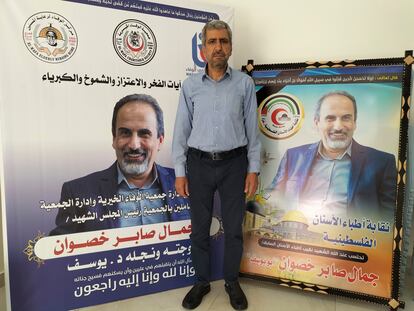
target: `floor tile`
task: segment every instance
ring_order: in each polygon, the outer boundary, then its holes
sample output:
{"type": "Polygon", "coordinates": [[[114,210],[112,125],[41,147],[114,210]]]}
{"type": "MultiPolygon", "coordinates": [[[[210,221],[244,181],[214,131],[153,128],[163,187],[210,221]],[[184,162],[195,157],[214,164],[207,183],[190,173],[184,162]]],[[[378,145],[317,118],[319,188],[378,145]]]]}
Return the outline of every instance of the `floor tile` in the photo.
{"type": "MultiPolygon", "coordinates": [[[[315,311],[367,311],[390,310],[385,306],[379,305],[351,299],[307,292],[283,287],[272,283],[243,278],[240,281],[241,286],[245,292],[249,302],[249,306],[248,310],[255,311],[315,311]]],[[[187,287],[164,292],[84,308],[78,309],[75,311],[133,311],[140,310],[163,311],[184,311],[181,305],[182,299],[191,287],[187,287]]],[[[196,310],[199,311],[229,311],[233,310],[230,305],[228,296],[224,289],[224,281],[216,281],[211,284],[211,292],[205,296],[202,303],[196,310]]],[[[401,295],[401,299],[406,303],[404,311],[414,311],[414,274],[409,272],[406,277],[406,283],[401,295]]],[[[5,289],[3,286],[0,290],[0,311],[6,311],[5,300],[5,289]]]]}

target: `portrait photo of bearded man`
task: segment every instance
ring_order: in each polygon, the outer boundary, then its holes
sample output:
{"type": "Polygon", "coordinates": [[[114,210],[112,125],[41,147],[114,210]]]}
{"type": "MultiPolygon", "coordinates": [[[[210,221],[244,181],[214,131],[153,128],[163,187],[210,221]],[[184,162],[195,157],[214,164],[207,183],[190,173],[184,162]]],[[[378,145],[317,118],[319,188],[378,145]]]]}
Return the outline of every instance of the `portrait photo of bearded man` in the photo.
{"type": "MultiPolygon", "coordinates": [[[[298,209],[310,218],[319,213],[341,216],[352,214],[366,215],[370,214],[392,215],[395,207],[397,178],[397,171],[395,158],[392,154],[359,144],[354,138],[354,133],[357,128],[357,103],[355,97],[346,91],[335,91],[324,94],[319,100],[316,105],[313,119],[314,125],[321,140],[316,142],[288,149],[285,153],[279,165],[276,175],[267,190],[274,201],[285,201],[286,209],[298,209]]],[[[362,123],[361,127],[368,125],[362,123]]]]}
{"type": "Polygon", "coordinates": [[[50,235],[55,235],[151,224],[179,220],[189,219],[188,199],[175,195],[175,174],[173,169],[161,166],[155,162],[164,141],[164,127],[163,112],[155,98],[146,94],[133,94],[121,98],[116,104],[113,110],[112,123],[112,145],[116,155],[116,161],[108,168],[64,183],[62,187],[60,202],[66,202],[69,207],[59,209],[56,219],[56,228],[51,231],[50,235]],[[84,199],[97,202],[93,205],[81,206],[75,202],[83,202],[84,199]],[[94,217],[92,221],[81,221],[89,217],[94,217]],[[119,199],[113,200],[114,204],[108,203],[114,197],[119,199]]]}

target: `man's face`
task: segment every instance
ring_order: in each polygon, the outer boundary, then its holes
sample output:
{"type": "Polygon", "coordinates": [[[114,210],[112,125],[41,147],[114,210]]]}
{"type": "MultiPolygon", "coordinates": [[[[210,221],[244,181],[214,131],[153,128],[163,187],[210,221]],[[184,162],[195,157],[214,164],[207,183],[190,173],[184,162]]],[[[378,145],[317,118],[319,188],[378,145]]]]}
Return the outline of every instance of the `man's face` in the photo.
{"type": "Polygon", "coordinates": [[[202,50],[210,68],[224,69],[227,65],[227,62],[232,53],[232,46],[226,29],[210,29],[212,30],[207,30],[206,35],[205,45],[203,45],[202,50]]]}
{"type": "Polygon", "coordinates": [[[157,125],[156,114],[152,107],[146,103],[130,102],[119,108],[116,121],[116,135],[113,139],[112,145],[116,152],[117,159],[120,167],[125,176],[138,178],[143,177],[149,177],[155,161],[156,156],[159,150],[164,138],[163,136],[157,137],[157,125]]]}
{"type": "Polygon", "coordinates": [[[322,103],[320,109],[320,116],[319,120],[315,120],[315,123],[322,140],[323,147],[329,151],[336,152],[344,152],[352,141],[353,133],[356,128],[355,117],[355,113],[352,101],[345,96],[339,95],[332,95],[325,98],[322,103]]]}
{"type": "Polygon", "coordinates": [[[56,45],[56,34],[54,32],[50,31],[48,31],[46,35],[47,39],[49,45],[54,46],[56,45]]]}

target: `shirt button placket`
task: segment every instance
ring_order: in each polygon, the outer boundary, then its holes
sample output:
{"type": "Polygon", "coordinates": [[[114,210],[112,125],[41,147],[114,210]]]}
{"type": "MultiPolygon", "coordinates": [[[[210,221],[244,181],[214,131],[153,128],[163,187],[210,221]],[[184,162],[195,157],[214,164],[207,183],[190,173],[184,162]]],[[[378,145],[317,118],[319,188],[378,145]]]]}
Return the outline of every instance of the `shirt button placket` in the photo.
{"type": "Polygon", "coordinates": [[[219,99],[218,88],[219,90],[218,84],[219,83],[215,82],[214,95],[214,111],[213,130],[213,134],[214,144],[217,150],[218,145],[217,140],[217,139],[219,135],[219,129],[218,125],[219,119],[219,99]]]}

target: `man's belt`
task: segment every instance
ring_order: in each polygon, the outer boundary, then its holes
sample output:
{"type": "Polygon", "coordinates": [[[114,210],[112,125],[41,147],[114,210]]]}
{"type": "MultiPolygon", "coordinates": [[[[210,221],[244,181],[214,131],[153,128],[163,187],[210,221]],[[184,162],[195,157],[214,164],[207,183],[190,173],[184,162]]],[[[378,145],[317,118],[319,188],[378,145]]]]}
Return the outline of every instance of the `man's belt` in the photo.
{"type": "Polygon", "coordinates": [[[189,154],[193,154],[199,156],[200,158],[204,158],[212,160],[226,160],[234,158],[244,153],[247,151],[246,146],[242,146],[231,150],[220,152],[208,152],[197,149],[190,147],[189,146],[188,152],[189,154]]]}

